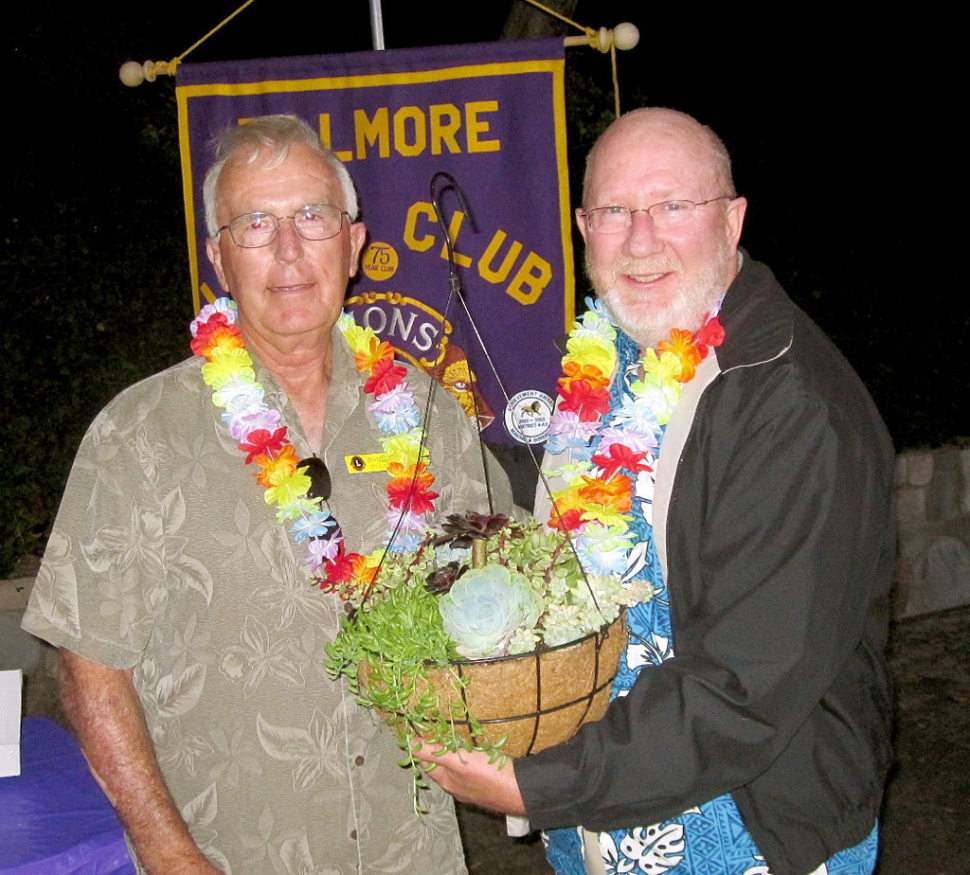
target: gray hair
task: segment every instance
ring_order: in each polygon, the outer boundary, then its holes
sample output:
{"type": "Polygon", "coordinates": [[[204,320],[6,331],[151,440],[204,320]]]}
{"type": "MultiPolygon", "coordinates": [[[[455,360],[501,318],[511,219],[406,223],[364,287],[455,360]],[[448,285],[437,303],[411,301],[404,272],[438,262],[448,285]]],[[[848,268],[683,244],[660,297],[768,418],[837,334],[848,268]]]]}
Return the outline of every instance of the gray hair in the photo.
{"type": "Polygon", "coordinates": [[[215,161],[206,174],[203,185],[203,196],[207,230],[210,237],[217,237],[219,229],[216,206],[218,185],[223,171],[230,161],[243,155],[246,164],[254,164],[265,152],[276,153],[269,167],[277,167],[285,161],[291,146],[297,144],[308,146],[319,154],[334,171],[343,194],[343,207],[354,222],[358,216],[358,199],[353,183],[345,166],[333,153],[323,147],[317,134],[302,120],[284,114],[255,118],[246,123],[225,128],[215,139],[215,161]]]}
{"type": "Polygon", "coordinates": [[[676,110],[657,107],[647,107],[628,112],[609,125],[596,141],[587,156],[583,184],[583,204],[586,204],[586,198],[598,147],[612,135],[629,127],[645,127],[652,123],[664,123],[675,126],[697,138],[698,142],[708,150],[716,179],[723,187],[724,194],[734,198],[738,196],[733,179],[730,155],[723,141],[710,127],[702,124],[690,115],[676,110]]]}

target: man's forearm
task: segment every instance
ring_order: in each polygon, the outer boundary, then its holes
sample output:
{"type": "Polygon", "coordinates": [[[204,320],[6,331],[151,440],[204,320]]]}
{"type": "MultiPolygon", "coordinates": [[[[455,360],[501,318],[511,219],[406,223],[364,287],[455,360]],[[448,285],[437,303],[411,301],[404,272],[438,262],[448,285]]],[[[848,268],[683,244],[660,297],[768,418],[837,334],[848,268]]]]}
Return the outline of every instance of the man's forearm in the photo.
{"type": "Polygon", "coordinates": [[[61,650],[61,677],[64,708],[74,727],[82,749],[93,771],[121,818],[144,866],[151,875],[215,875],[220,871],[210,864],[192,838],[168,790],[157,762],[141,704],[133,686],[131,671],[106,667],[66,650],[61,650]]]}

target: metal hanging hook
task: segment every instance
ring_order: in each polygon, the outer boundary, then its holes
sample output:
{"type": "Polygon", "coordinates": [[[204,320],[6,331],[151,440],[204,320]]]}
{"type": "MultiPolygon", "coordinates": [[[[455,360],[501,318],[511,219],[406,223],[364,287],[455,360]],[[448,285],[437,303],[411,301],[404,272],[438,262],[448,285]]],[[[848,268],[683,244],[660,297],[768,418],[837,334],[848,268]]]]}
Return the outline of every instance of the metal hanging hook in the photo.
{"type": "MultiPolygon", "coordinates": [[[[445,220],[441,204],[442,196],[450,190],[456,194],[461,209],[468,218],[473,230],[478,231],[463,190],[452,175],[442,170],[433,175],[430,185],[430,195],[435,214],[445,240],[449,270],[450,294],[443,314],[447,317],[452,300],[456,298],[474,333],[483,355],[508,405],[511,399],[486,346],[473,317],[465,294],[462,288],[449,227],[445,220]]],[[[573,537],[568,533],[566,540],[578,563],[586,586],[597,610],[602,613],[585,568],[580,560],[573,537]]],[[[552,489],[534,453],[530,451],[529,455],[547,494],[558,513],[558,507],[552,497],[552,489]]],[[[479,431],[490,513],[494,512],[491,487],[488,477],[488,466],[485,457],[485,447],[479,431]]]]}
{"type": "Polygon", "coordinates": [[[443,171],[438,171],[433,176],[430,185],[430,195],[435,214],[445,240],[449,266],[449,279],[452,290],[459,295],[463,294],[449,225],[446,221],[442,207],[442,196],[449,191],[453,191],[457,197],[461,210],[468,219],[473,231],[478,231],[477,226],[466,195],[457,181],[451,174],[443,171]],[[446,183],[439,187],[441,180],[446,183]]]}

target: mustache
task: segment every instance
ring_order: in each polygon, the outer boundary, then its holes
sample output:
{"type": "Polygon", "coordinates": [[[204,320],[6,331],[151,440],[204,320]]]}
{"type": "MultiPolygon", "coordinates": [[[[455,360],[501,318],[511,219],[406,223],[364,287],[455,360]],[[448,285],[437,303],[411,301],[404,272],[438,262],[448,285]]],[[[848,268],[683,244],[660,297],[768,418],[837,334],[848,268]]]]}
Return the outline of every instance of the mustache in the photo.
{"type": "Polygon", "coordinates": [[[678,260],[668,257],[658,257],[647,259],[625,259],[614,266],[613,271],[614,275],[644,275],[669,273],[678,271],[681,266],[678,260]]]}
{"type": "Polygon", "coordinates": [[[624,258],[608,266],[594,266],[588,250],[584,259],[586,274],[595,287],[597,278],[610,282],[617,277],[623,275],[639,275],[660,274],[676,272],[682,270],[682,265],[678,259],[669,255],[660,255],[648,258],[624,258]]]}

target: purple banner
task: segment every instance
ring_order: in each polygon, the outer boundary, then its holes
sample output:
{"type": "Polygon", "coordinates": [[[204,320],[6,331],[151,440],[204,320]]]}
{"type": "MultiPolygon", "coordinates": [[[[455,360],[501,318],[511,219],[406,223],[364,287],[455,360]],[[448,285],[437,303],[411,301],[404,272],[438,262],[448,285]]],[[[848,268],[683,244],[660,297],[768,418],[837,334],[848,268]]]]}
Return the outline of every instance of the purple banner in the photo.
{"type": "Polygon", "coordinates": [[[457,304],[443,318],[449,290],[447,255],[428,189],[436,171],[451,173],[465,193],[471,215],[466,215],[452,192],[442,198],[470,310],[509,397],[536,391],[554,396],[561,354],[553,343],[573,322],[573,286],[563,93],[564,49],[556,39],[179,66],[177,88],[190,259],[196,308],[221,292],[205,255],[206,233],[201,190],[203,176],[212,158],[209,145],[218,130],[252,117],[280,113],[298,116],[320,132],[321,140],[346,163],[360,195],[361,217],[369,230],[361,270],[348,291],[348,304],[358,318],[395,346],[403,356],[435,375],[472,411],[476,397],[487,440],[500,443],[513,442],[502,422],[507,402],[457,304]]]}

